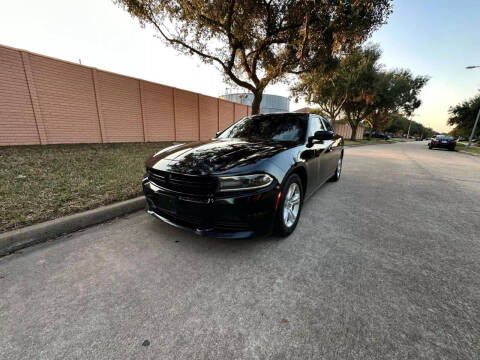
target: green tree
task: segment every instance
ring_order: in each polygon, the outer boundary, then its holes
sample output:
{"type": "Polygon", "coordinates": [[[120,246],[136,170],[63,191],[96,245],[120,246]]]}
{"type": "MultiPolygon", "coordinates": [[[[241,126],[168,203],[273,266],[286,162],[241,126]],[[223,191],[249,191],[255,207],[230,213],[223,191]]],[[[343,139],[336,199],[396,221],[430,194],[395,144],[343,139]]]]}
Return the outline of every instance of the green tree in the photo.
{"type": "Polygon", "coordinates": [[[337,119],[341,112],[343,105],[347,99],[349,90],[348,75],[345,62],[345,57],[340,60],[338,67],[331,71],[327,72],[315,70],[308,73],[301,74],[299,78],[299,82],[292,87],[291,91],[295,98],[304,97],[305,101],[310,104],[314,104],[319,107],[311,111],[317,113],[329,118],[332,125],[335,129],[337,119]]]}
{"type": "MultiPolygon", "coordinates": [[[[480,108],[480,93],[474,97],[468,100],[449,108],[450,117],[447,121],[447,124],[455,127],[455,131],[456,135],[464,136],[469,137],[472,131],[476,117],[480,108]]],[[[477,128],[477,134],[474,134],[474,138],[480,132],[477,128]]]]}
{"type": "Polygon", "coordinates": [[[436,133],[433,129],[425,127],[420,123],[409,119],[406,116],[399,113],[394,113],[389,116],[389,123],[383,130],[389,133],[401,135],[407,134],[410,125],[410,133],[412,136],[416,136],[431,137],[436,133]]]}
{"type": "Polygon", "coordinates": [[[389,122],[393,113],[403,114],[407,117],[411,116],[416,109],[422,104],[419,98],[420,92],[428,81],[428,77],[424,76],[420,76],[414,77],[409,70],[396,70],[392,71],[378,71],[376,74],[373,87],[372,102],[369,113],[364,120],[369,124],[371,130],[370,134],[378,130],[382,130],[389,122]]]}
{"type": "Polygon", "coordinates": [[[292,94],[297,98],[301,96],[305,98],[306,102],[317,105],[322,114],[328,117],[334,127],[337,119],[340,115],[347,100],[358,97],[373,81],[376,64],[381,54],[377,46],[371,46],[364,48],[358,46],[351,49],[345,54],[341,56],[336,66],[330,71],[326,72],[321,69],[314,70],[300,75],[298,83],[291,88],[292,94]]]}
{"type": "Polygon", "coordinates": [[[165,42],[182,52],[198,55],[204,62],[217,64],[228,80],[253,92],[252,114],[258,113],[263,92],[266,86],[280,80],[290,73],[298,74],[315,69],[329,69],[337,57],[349,48],[366,40],[374,30],[384,23],[391,12],[391,0],[334,0],[322,1],[300,0],[276,1],[242,0],[213,0],[207,1],[189,0],[113,0],[141,21],[142,25],[151,24],[165,42]]]}
{"type": "Polygon", "coordinates": [[[377,46],[365,48],[358,48],[350,55],[349,78],[349,82],[350,86],[347,98],[343,105],[342,109],[345,115],[345,119],[351,127],[352,131],[351,140],[355,140],[358,127],[362,121],[368,117],[374,109],[373,104],[373,99],[372,94],[374,93],[378,78],[378,74],[381,70],[381,66],[378,62],[382,53],[377,46]]]}

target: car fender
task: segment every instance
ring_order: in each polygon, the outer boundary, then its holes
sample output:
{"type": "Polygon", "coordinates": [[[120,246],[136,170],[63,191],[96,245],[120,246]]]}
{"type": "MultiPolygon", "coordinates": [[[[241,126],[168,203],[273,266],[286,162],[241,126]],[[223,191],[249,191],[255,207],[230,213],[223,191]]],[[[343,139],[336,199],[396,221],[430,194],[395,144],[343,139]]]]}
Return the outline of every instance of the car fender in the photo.
{"type": "Polygon", "coordinates": [[[295,147],[279,154],[275,155],[272,159],[271,163],[275,164],[277,168],[282,172],[277,179],[282,186],[288,177],[295,171],[299,168],[303,168],[303,169],[307,174],[307,169],[305,164],[305,160],[301,159],[301,147],[295,147]]]}

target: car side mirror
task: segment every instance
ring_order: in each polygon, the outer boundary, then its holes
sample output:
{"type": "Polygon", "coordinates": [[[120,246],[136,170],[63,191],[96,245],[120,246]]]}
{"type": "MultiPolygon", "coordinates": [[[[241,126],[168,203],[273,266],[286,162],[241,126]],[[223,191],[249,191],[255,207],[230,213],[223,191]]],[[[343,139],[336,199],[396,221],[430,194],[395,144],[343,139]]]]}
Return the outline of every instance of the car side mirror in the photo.
{"type": "Polygon", "coordinates": [[[331,131],[316,131],[314,134],[314,139],[317,140],[329,140],[333,138],[333,132],[331,131]]]}
{"type": "Polygon", "coordinates": [[[334,134],[332,131],[316,131],[312,137],[311,135],[308,139],[308,145],[310,146],[314,144],[312,143],[316,140],[318,141],[329,140],[333,138],[334,134]]]}

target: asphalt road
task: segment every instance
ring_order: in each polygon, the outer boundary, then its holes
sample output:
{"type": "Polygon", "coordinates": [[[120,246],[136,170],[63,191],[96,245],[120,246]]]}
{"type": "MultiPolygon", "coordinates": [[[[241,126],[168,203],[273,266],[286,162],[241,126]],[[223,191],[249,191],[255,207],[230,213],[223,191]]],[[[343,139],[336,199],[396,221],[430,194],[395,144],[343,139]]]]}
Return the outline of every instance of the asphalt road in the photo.
{"type": "Polygon", "coordinates": [[[199,237],[168,226],[143,213],[139,213],[49,242],[0,259],[0,359],[49,359],[60,358],[95,359],[308,359],[478,359],[480,355],[480,157],[438,150],[427,150],[424,142],[346,148],[343,177],[340,182],[327,184],[305,204],[300,224],[291,237],[281,240],[272,237],[246,240],[218,240],[199,237]]]}

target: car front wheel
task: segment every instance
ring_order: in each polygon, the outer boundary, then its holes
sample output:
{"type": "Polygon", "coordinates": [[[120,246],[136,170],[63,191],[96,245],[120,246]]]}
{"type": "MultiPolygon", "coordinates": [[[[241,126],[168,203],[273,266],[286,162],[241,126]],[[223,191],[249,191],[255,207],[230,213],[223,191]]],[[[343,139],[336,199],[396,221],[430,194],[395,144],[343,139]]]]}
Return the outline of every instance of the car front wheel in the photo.
{"type": "Polygon", "coordinates": [[[302,182],[300,178],[297,174],[291,174],[283,186],[282,193],[277,212],[277,215],[275,227],[275,233],[281,237],[285,237],[291,234],[295,229],[299,221],[303,200],[303,193],[302,182]]]}
{"type": "Polygon", "coordinates": [[[339,180],[341,175],[343,161],[343,157],[344,156],[340,157],[337,163],[337,168],[336,166],[335,172],[331,178],[329,180],[334,182],[339,180]]]}

